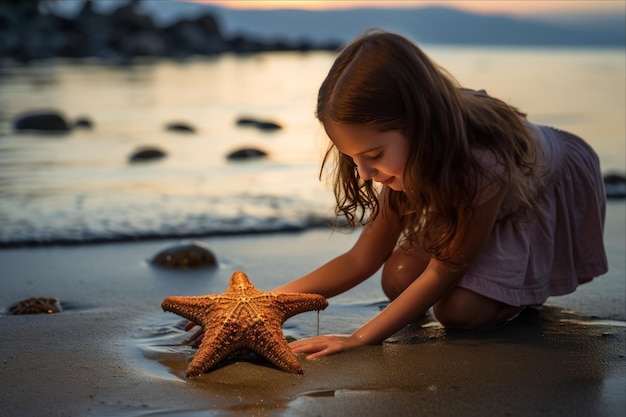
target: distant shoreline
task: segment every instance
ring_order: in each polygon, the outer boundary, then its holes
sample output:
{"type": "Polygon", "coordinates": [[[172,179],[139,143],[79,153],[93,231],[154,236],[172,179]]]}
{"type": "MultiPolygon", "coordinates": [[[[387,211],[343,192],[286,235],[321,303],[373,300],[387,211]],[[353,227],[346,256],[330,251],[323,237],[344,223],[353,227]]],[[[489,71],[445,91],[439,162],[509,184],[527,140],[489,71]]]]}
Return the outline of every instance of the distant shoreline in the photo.
{"type": "Polygon", "coordinates": [[[335,51],[368,28],[379,28],[403,34],[422,44],[506,47],[581,47],[626,48],[626,28],[618,23],[600,19],[596,22],[550,22],[546,20],[471,13],[447,7],[423,7],[408,9],[375,9],[361,8],[320,11],[231,9],[201,4],[172,1],[147,1],[111,2],[103,9],[103,1],[74,2],[74,12],[69,12],[68,7],[49,5],[39,7],[38,2],[0,4],[0,15],[4,24],[0,26],[0,36],[5,40],[0,46],[0,60],[9,59],[24,63],[57,57],[75,58],[94,57],[105,63],[129,65],[138,57],[163,57],[182,60],[195,56],[213,56],[225,53],[251,54],[270,51],[335,51]]]}

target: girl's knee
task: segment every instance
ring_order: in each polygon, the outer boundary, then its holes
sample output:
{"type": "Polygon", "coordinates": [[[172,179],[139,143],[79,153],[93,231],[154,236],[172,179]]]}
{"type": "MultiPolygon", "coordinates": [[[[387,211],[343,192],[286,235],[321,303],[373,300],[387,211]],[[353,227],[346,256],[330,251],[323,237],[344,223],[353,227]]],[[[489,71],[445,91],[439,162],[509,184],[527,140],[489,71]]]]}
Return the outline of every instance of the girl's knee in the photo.
{"type": "Polygon", "coordinates": [[[489,298],[463,288],[457,287],[432,307],[436,318],[444,327],[460,329],[477,329],[496,325],[502,323],[515,317],[524,307],[511,306],[489,298]]]}
{"type": "Polygon", "coordinates": [[[392,278],[391,278],[389,273],[385,273],[385,270],[383,270],[381,281],[382,290],[387,297],[392,301],[400,295],[405,288],[401,286],[392,278]]]}
{"type": "Polygon", "coordinates": [[[398,272],[397,268],[394,267],[391,257],[385,264],[381,276],[381,283],[382,289],[386,296],[391,300],[393,300],[399,296],[403,292],[406,287],[401,281],[398,272]]]}
{"type": "Polygon", "coordinates": [[[385,263],[382,271],[381,284],[384,294],[391,300],[397,298],[424,270],[428,262],[428,258],[418,251],[408,251],[402,248],[396,248],[385,263]]]}
{"type": "Polygon", "coordinates": [[[436,318],[444,327],[452,329],[472,329],[477,327],[473,317],[468,316],[468,312],[461,309],[449,303],[444,306],[438,303],[433,306],[433,312],[436,318]]]}

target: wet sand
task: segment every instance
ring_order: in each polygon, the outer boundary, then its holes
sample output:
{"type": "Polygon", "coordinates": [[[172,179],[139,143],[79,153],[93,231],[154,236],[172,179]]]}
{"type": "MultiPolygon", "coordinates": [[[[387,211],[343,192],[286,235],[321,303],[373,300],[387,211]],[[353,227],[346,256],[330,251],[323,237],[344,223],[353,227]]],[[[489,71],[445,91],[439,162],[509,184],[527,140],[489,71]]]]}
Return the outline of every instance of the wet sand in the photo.
{"type": "MultiPolygon", "coordinates": [[[[179,323],[173,315],[160,311],[160,302],[165,296],[223,292],[233,270],[243,269],[261,290],[269,290],[285,280],[299,276],[347,248],[357,237],[321,230],[290,234],[202,239],[218,256],[221,266],[214,270],[177,272],[155,268],[145,261],[159,251],[184,241],[153,241],[79,246],[0,249],[0,306],[5,307],[16,301],[33,296],[52,296],[60,298],[65,311],[59,314],[18,316],[0,315],[0,416],[267,416],[388,416],[451,416],[626,416],[626,303],[624,202],[609,203],[605,238],[611,271],[567,296],[550,298],[544,306],[528,309],[510,325],[486,331],[461,332],[445,330],[429,317],[404,329],[381,345],[366,347],[309,362],[301,357],[305,375],[291,375],[256,360],[233,361],[197,379],[187,380],[183,376],[192,348],[170,347],[167,340],[186,337],[179,326],[164,326],[162,340],[155,336],[163,323],[179,323]],[[153,349],[144,347],[148,333],[153,349]]],[[[301,330],[315,332],[316,313],[306,313],[301,330]]],[[[320,315],[322,332],[341,327],[341,323],[328,323],[330,316],[320,315]]],[[[377,291],[378,282],[371,281],[363,291],[377,291]]]]}

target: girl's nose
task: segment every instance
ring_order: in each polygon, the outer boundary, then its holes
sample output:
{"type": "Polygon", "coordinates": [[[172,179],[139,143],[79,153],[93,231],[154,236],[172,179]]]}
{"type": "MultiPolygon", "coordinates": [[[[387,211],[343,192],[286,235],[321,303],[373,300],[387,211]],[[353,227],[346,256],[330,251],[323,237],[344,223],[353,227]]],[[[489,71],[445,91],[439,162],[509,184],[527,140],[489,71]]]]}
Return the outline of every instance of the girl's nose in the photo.
{"type": "Polygon", "coordinates": [[[366,181],[371,179],[375,176],[376,172],[377,172],[375,168],[370,167],[369,165],[365,163],[361,163],[356,167],[359,175],[362,180],[366,181]]]}

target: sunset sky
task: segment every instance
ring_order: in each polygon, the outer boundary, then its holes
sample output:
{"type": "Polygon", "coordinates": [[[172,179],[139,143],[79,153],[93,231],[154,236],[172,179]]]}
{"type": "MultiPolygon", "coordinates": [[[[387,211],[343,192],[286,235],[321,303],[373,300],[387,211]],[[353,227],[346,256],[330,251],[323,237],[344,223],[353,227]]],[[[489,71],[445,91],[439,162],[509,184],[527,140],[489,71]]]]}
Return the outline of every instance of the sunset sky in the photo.
{"type": "Polygon", "coordinates": [[[371,0],[362,1],[342,0],[329,1],[318,0],[195,0],[201,2],[233,8],[275,9],[280,8],[292,8],[316,10],[358,7],[411,7],[431,5],[443,5],[481,13],[500,13],[522,15],[534,15],[546,13],[551,14],[557,12],[568,14],[603,14],[624,13],[626,8],[626,2],[622,0],[513,0],[504,1],[484,0],[371,0]]]}

